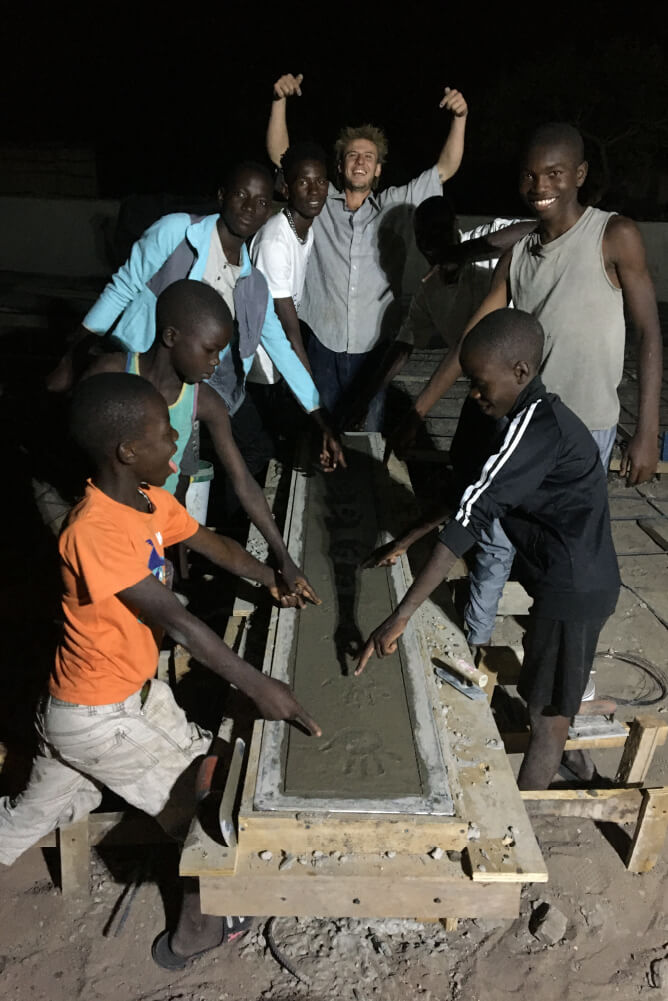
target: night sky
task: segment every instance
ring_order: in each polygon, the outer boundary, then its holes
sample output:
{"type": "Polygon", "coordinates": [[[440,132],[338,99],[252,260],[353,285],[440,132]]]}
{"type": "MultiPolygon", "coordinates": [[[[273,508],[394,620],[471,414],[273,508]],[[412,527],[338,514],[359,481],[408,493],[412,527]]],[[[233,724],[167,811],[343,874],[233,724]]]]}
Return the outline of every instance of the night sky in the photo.
{"type": "Polygon", "coordinates": [[[579,120],[595,135],[615,139],[610,149],[620,191],[626,174],[665,169],[668,143],[668,73],[662,61],[667,36],[663,3],[629,5],[623,21],[615,18],[612,5],[595,0],[577,5],[500,5],[497,15],[483,13],[488,5],[407,2],[400,17],[381,14],[381,5],[325,7],[321,4],[272,4],[271,10],[249,3],[190,5],[178,20],[165,14],[166,5],[51,7],[38,14],[27,5],[4,16],[1,78],[5,109],[4,139],[17,143],[59,141],[92,145],[96,149],[100,194],[107,196],[164,191],[195,196],[213,193],[226,166],[243,156],[262,158],[272,81],[283,72],[304,72],[304,96],[289,103],[292,137],[317,139],[329,149],[341,124],[369,120],[385,128],[390,142],[390,155],[383,180],[399,184],[435,160],[448,125],[437,104],[446,83],[463,91],[471,108],[465,164],[448,189],[460,211],[515,211],[515,153],[522,135],[537,122],[562,117],[579,120]]]}

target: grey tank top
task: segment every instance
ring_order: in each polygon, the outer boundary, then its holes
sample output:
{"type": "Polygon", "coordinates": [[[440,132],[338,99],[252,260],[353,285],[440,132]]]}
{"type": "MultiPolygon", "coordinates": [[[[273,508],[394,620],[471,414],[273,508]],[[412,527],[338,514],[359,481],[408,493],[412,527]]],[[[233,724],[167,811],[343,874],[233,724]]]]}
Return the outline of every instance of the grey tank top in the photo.
{"type": "Polygon", "coordinates": [[[607,429],[617,423],[619,412],[617,389],[623,370],[625,331],[622,291],[613,286],[605,271],[602,249],[603,237],[608,220],[615,214],[588,207],[576,224],[560,237],[544,245],[536,233],[520,240],[513,250],[510,267],[510,285],[513,305],[534,315],[542,324],[546,337],[541,376],[548,390],[557,394],[580,418],[590,430],[607,429]]]}

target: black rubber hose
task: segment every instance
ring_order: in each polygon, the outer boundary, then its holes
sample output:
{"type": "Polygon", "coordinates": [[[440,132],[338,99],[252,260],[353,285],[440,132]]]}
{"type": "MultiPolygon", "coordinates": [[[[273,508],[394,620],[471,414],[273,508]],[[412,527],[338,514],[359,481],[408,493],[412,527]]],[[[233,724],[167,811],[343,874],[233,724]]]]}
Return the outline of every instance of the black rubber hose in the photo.
{"type": "Polygon", "coordinates": [[[309,978],[299,973],[295,967],[281,951],[275,941],[273,934],[273,928],[276,917],[272,916],[268,920],[264,930],[265,937],[270,953],[278,964],[298,980],[308,986],[312,983],[309,978]]]}
{"type": "Polygon", "coordinates": [[[668,692],[668,677],[662,669],[645,658],[633,653],[616,651],[611,654],[601,653],[596,653],[596,659],[610,658],[631,664],[649,676],[659,689],[659,694],[654,697],[625,699],[621,697],[611,696],[619,705],[630,706],[647,706],[654,705],[664,700],[668,692]]]}

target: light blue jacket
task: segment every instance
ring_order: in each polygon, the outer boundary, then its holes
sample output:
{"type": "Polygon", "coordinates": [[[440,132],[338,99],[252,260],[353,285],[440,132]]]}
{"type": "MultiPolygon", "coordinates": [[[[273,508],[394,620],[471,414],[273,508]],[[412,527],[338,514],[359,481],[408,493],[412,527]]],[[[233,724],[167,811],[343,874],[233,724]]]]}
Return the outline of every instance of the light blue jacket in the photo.
{"type": "MultiPolygon", "coordinates": [[[[104,334],[112,328],[113,336],[129,351],[142,353],[150,347],[156,336],[155,317],[156,295],[150,285],[171,256],[177,267],[171,269],[169,281],[173,281],[180,277],[201,280],[205,271],[212,231],[219,217],[216,213],[194,221],[188,213],[175,213],[163,217],[150,226],[133,246],[129,259],[114,275],[82,322],[93,333],[104,334]],[[184,273],[179,274],[176,250],[187,244],[188,249],[184,273]]],[[[309,412],[320,407],[320,398],[311,377],[293,350],[275,313],[273,300],[267,290],[267,303],[258,339],[305,410],[309,412]]],[[[244,279],[253,277],[255,288],[260,280],[266,286],[264,278],[251,264],[246,248],[242,244],[240,260],[241,268],[237,288],[244,279]]],[[[241,352],[244,380],[251,368],[254,355],[241,352]]],[[[221,366],[232,349],[229,344],[221,354],[221,366]]],[[[239,405],[240,397],[233,401],[226,400],[233,411],[239,405]]]]}

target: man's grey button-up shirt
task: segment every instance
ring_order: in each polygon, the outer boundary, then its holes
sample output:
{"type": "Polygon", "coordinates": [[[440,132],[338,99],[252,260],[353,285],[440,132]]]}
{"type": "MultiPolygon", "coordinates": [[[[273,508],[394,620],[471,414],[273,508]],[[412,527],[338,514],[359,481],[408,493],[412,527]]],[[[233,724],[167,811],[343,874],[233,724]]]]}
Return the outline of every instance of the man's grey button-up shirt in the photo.
{"type": "Polygon", "coordinates": [[[348,209],[344,193],[330,185],[328,197],[321,213],[313,222],[314,245],[308,266],[300,315],[309,325],[324,346],[336,352],[360,353],[370,351],[381,337],[383,320],[387,308],[400,293],[406,245],[405,226],[413,223],[410,210],[429,197],[443,193],[437,167],[433,166],[404,186],[390,188],[378,195],[371,193],[355,212],[348,209]]]}

